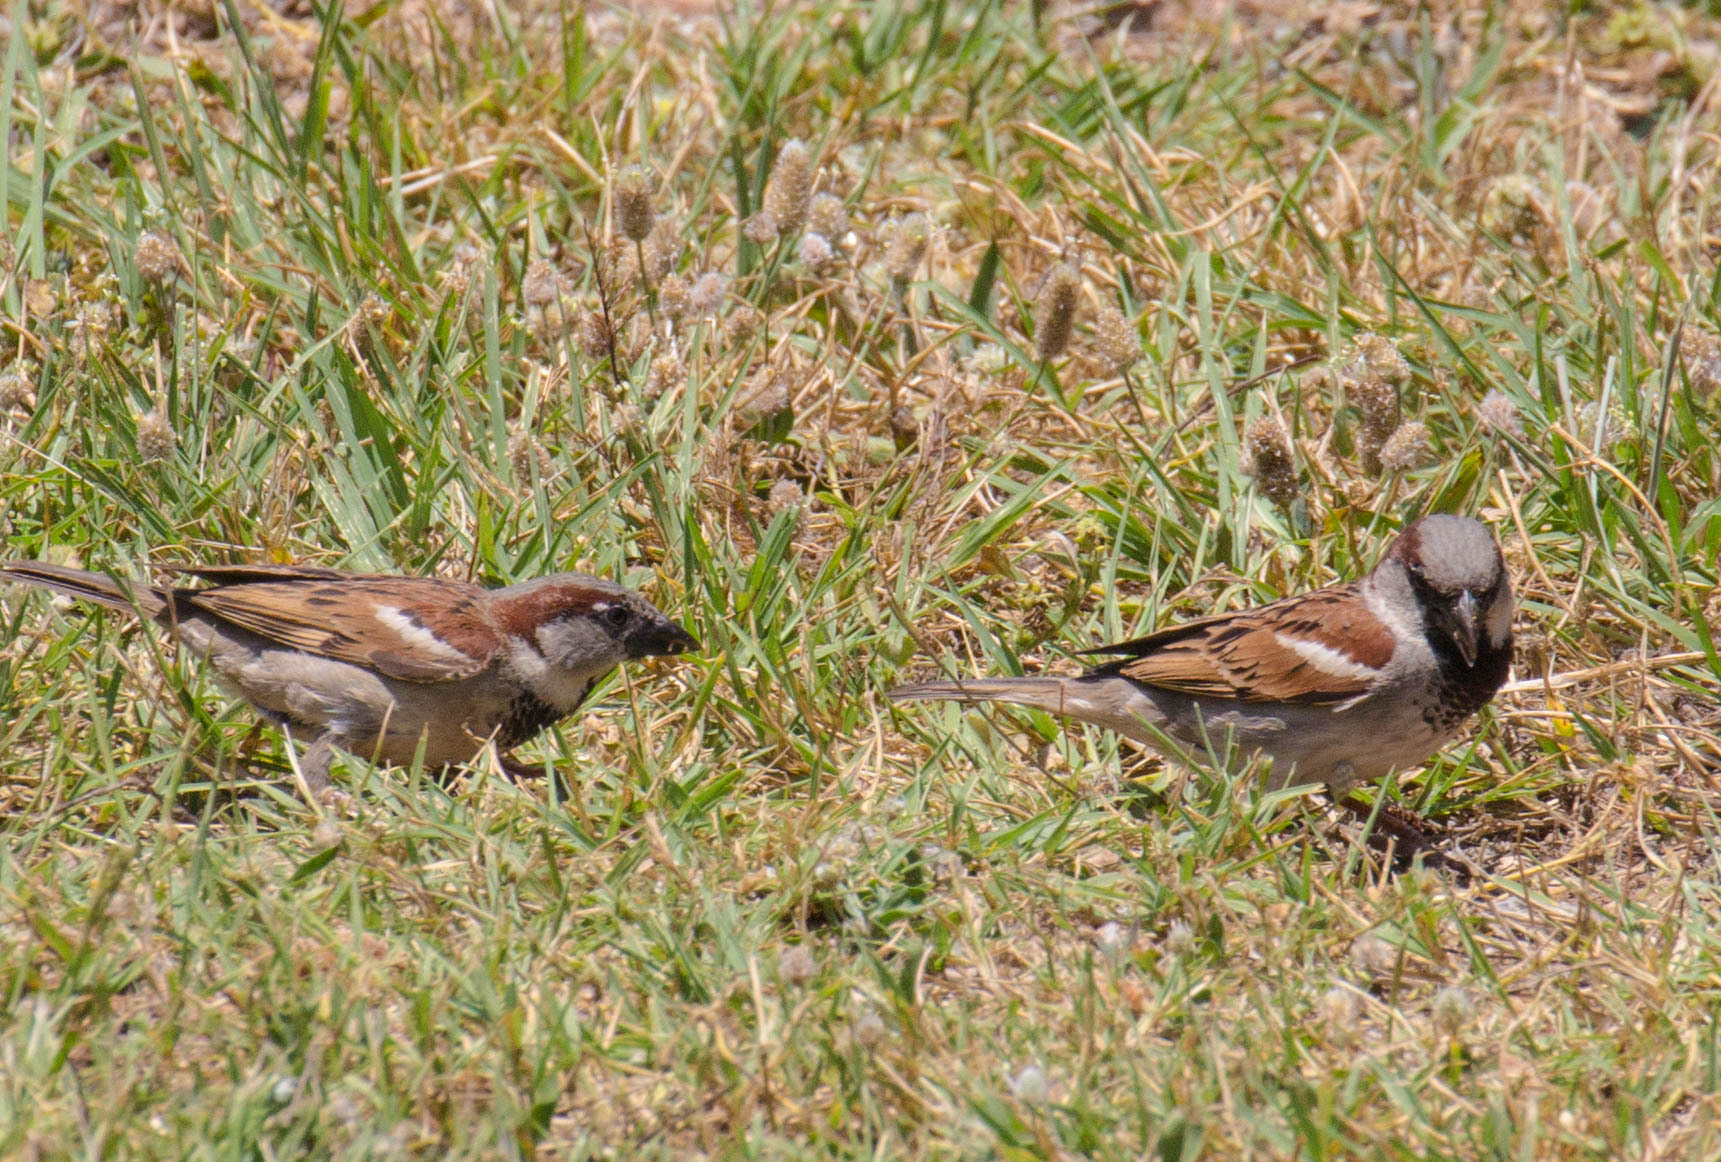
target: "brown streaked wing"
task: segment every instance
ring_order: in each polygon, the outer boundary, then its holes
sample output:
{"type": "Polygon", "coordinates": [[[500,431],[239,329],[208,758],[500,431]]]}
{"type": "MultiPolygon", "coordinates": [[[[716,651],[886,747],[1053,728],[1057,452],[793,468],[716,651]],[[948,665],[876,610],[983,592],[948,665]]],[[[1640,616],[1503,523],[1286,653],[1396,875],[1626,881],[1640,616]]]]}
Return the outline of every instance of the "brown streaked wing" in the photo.
{"type": "Polygon", "coordinates": [[[474,676],[490,663],[501,643],[480,602],[484,590],[464,583],[388,576],[271,581],[221,585],[206,590],[180,591],[179,596],[195,607],[285,647],[336,660],[371,667],[388,676],[416,682],[451,681],[474,676]]]}
{"type": "Polygon", "coordinates": [[[1244,611],[1205,618],[1110,648],[1135,655],[1103,667],[1098,672],[1121,675],[1154,687],[1197,696],[1239,699],[1246,702],[1340,703],[1368,691],[1373,677],[1365,672],[1333,670],[1285,645],[1283,638],[1300,639],[1331,650],[1360,666],[1375,670],[1387,664],[1395,647],[1390,633],[1367,608],[1353,582],[1244,611]]]}

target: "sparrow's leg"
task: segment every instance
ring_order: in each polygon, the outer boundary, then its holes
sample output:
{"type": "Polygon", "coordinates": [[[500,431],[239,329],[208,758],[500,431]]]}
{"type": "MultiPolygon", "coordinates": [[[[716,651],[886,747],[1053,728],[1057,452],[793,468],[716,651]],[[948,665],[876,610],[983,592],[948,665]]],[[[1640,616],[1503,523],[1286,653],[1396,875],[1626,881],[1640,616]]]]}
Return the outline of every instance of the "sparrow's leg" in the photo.
{"type": "Polygon", "coordinates": [[[299,768],[306,785],[314,796],[331,785],[331,770],[335,748],[335,737],[331,734],[325,733],[314,740],[306,749],[299,763],[299,768]]]}
{"type": "Polygon", "coordinates": [[[527,762],[508,753],[498,755],[497,761],[504,774],[511,780],[517,782],[542,780],[546,768],[541,764],[527,762]]]}
{"type": "MultiPolygon", "coordinates": [[[[498,755],[498,761],[508,778],[517,783],[527,781],[536,782],[545,779],[546,765],[541,762],[528,763],[509,754],[498,755]]],[[[565,803],[570,799],[571,791],[561,771],[552,765],[549,769],[554,801],[565,803]]]]}

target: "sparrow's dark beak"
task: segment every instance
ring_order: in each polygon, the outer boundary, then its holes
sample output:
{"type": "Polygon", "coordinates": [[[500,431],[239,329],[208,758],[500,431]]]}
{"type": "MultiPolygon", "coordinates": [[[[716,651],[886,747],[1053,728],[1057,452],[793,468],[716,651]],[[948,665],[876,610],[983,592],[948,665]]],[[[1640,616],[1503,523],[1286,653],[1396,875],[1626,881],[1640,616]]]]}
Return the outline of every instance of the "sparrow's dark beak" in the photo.
{"type": "Polygon", "coordinates": [[[1438,619],[1440,626],[1457,649],[1466,667],[1474,667],[1478,647],[1477,606],[1474,595],[1466,589],[1454,603],[1441,609],[1438,619]]]}
{"type": "Polygon", "coordinates": [[[699,650],[699,643],[691,634],[675,622],[665,619],[642,627],[627,637],[627,649],[630,656],[636,658],[655,656],[672,656],[699,650]]]}

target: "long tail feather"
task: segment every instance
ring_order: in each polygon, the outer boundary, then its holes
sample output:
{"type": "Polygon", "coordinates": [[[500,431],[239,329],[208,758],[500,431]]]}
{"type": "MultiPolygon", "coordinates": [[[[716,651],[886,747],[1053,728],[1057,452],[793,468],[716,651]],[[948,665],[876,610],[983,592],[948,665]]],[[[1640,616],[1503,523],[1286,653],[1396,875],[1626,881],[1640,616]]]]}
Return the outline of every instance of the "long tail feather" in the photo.
{"type": "Polygon", "coordinates": [[[958,681],[940,681],[906,685],[889,691],[888,697],[900,701],[952,700],[970,702],[1005,702],[1037,708],[1056,714],[1068,713],[1069,680],[1056,678],[1004,678],[958,681]]]}
{"type": "Polygon", "coordinates": [[[130,588],[103,574],[41,562],[27,561],[0,562],[0,574],[14,581],[38,587],[110,608],[128,611],[141,610],[150,617],[156,617],[165,611],[166,603],[159,595],[146,587],[130,588]]]}
{"type": "Polygon", "coordinates": [[[1159,729],[1166,723],[1165,710],[1155,702],[1153,694],[1125,677],[1105,675],[1090,675],[1070,678],[1052,677],[1000,678],[928,682],[891,689],[888,696],[897,701],[953,700],[967,702],[1002,702],[1034,708],[1058,716],[1103,726],[1150,745],[1160,745],[1159,729]]]}

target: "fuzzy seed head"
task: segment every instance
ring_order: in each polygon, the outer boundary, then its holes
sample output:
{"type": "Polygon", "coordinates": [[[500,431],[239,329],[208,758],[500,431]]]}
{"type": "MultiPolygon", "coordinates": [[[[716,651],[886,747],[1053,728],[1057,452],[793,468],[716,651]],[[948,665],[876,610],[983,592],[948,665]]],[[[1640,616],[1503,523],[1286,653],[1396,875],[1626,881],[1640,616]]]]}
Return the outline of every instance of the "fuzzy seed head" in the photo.
{"type": "Polygon", "coordinates": [[[609,322],[599,310],[587,310],[582,313],[577,330],[577,342],[583,354],[592,361],[601,361],[614,355],[615,335],[609,322]]]}
{"type": "Polygon", "coordinates": [[[640,273],[635,248],[622,239],[614,237],[608,247],[597,254],[597,267],[598,283],[611,305],[612,312],[616,310],[616,305],[636,287],[640,273]]]}
{"type": "Polygon", "coordinates": [[[1462,1032],[1469,1023],[1472,1015],[1472,1003],[1464,989],[1454,986],[1448,986],[1438,991],[1433,999],[1431,1016],[1436,1029],[1449,1037],[1455,1037],[1462,1032]]]}
{"type": "Polygon", "coordinates": [[[681,237],[669,219],[659,219],[643,245],[645,275],[648,285],[659,286],[673,272],[681,250],[681,237]]]}
{"type": "Polygon", "coordinates": [[[1700,399],[1706,400],[1721,387],[1721,338],[1709,332],[1689,328],[1682,334],[1679,350],[1689,384],[1700,399]]]}
{"type": "Polygon", "coordinates": [[[690,311],[691,287],[685,278],[676,274],[669,274],[658,285],[658,307],[671,321],[678,321],[690,311]]]}
{"type": "Polygon", "coordinates": [[[924,213],[915,212],[899,218],[889,227],[884,263],[887,272],[895,283],[905,284],[913,280],[925,258],[931,236],[931,222],[924,213]]]}
{"type": "Polygon", "coordinates": [[[797,256],[801,264],[810,270],[816,272],[828,265],[834,256],[833,249],[828,239],[820,233],[808,232],[802,235],[797,250],[797,256]]]}
{"type": "Polygon", "coordinates": [[[141,233],[135,246],[133,258],[138,275],[147,282],[158,286],[166,283],[181,271],[183,262],[181,253],[176,243],[166,234],[154,230],[141,233]]]}
{"type": "Polygon", "coordinates": [[[1044,1104],[1050,1097],[1050,1083],[1043,1067],[1031,1063],[1024,1066],[1009,1079],[1009,1088],[1013,1096],[1028,1104],[1044,1104]]]}
{"type": "Polygon", "coordinates": [[[1414,469],[1426,460],[1430,451],[1430,432],[1426,425],[1414,421],[1401,424],[1384,443],[1379,450],[1378,457],[1382,469],[1387,472],[1400,473],[1414,469]]]}
{"type": "Polygon", "coordinates": [[[32,412],[37,402],[33,385],[24,365],[19,363],[0,375],[0,412],[32,412]]]}
{"type": "Polygon", "coordinates": [[[656,399],[661,397],[684,380],[685,370],[679,358],[672,354],[663,354],[654,358],[649,367],[645,388],[645,394],[648,399],[656,399]]]}
{"type": "Polygon", "coordinates": [[[778,956],[778,968],[779,976],[785,984],[798,986],[804,984],[817,973],[817,964],[811,952],[803,945],[796,944],[786,949],[778,956]]]}
{"type": "Polygon", "coordinates": [[[690,290],[689,301],[690,308],[695,315],[709,317],[718,314],[726,299],[727,287],[727,280],[721,273],[709,272],[700,276],[693,284],[690,290]]]}
{"type": "Polygon", "coordinates": [[[1604,413],[1598,401],[1591,401],[1578,408],[1579,430],[1588,434],[1591,447],[1599,451],[1612,452],[1631,437],[1631,425],[1629,419],[1617,401],[1604,413]]]}
{"type": "Polygon", "coordinates": [[[874,1048],[883,1041],[887,1032],[885,1024],[879,1014],[869,1007],[864,1007],[851,1019],[851,1036],[857,1045],[864,1048],[874,1048]]]}
{"type": "Polygon", "coordinates": [[[919,424],[911,408],[905,405],[894,408],[887,419],[894,444],[898,452],[906,451],[915,445],[919,438],[919,424]]]}
{"type": "Polygon", "coordinates": [[[769,209],[759,211],[746,220],[742,228],[743,237],[761,247],[765,246],[777,238],[780,232],[778,221],[773,213],[769,209]]]}
{"type": "Polygon", "coordinates": [[[736,413],[743,429],[752,429],[767,420],[781,416],[793,407],[785,375],[766,368],[760,371],[736,404],[736,413]]]}
{"type": "Polygon", "coordinates": [[[652,196],[656,188],[656,176],[646,167],[636,164],[624,167],[615,177],[613,191],[615,221],[620,233],[635,243],[643,242],[650,235],[654,221],[652,196]]]}
{"type": "Polygon", "coordinates": [[[813,197],[810,204],[807,223],[808,229],[823,236],[834,245],[840,245],[849,228],[848,213],[842,199],[830,193],[820,193],[813,197]]]}
{"type": "Polygon", "coordinates": [[[1140,337],[1135,328],[1117,308],[1107,305],[1100,310],[1095,320],[1095,346],[1100,359],[1109,375],[1120,375],[1140,361],[1142,354],[1140,337]]]}
{"type": "Polygon", "coordinates": [[[534,466],[540,479],[550,475],[552,463],[548,453],[532,433],[521,431],[510,436],[507,447],[508,456],[515,481],[522,484],[530,482],[534,466]]]}
{"type": "Polygon", "coordinates": [[[1315,1002],[1315,1025],[1330,1043],[1340,1048],[1346,1048],[1356,1041],[1356,1030],[1363,1020],[1363,1003],[1356,993],[1341,985],[1334,985],[1315,1002]]]}
{"type": "Polygon", "coordinates": [[[386,302],[375,293],[368,293],[361,301],[355,316],[357,322],[379,328],[386,323],[392,312],[386,302]]]}
{"type": "Polygon", "coordinates": [[[1397,427],[1401,417],[1401,403],[1397,385],[1388,379],[1371,377],[1350,381],[1346,393],[1362,414],[1362,428],[1379,444],[1397,427]]]}
{"type": "Polygon", "coordinates": [[[1042,284],[1035,306],[1035,357],[1038,362],[1045,363],[1060,356],[1066,350],[1072,331],[1079,302],[1081,283],[1079,272],[1071,263],[1061,263],[1050,271],[1042,284]]]}
{"type": "Polygon", "coordinates": [[[445,290],[453,297],[463,297],[470,288],[482,255],[479,249],[471,243],[462,243],[453,249],[451,264],[440,273],[440,280],[445,290]]]}
{"type": "Polygon", "coordinates": [[[1371,332],[1363,332],[1355,336],[1343,369],[1345,376],[1354,379],[1381,379],[1400,386],[1410,380],[1411,368],[1397,344],[1387,337],[1371,332]]]}
{"type": "Polygon", "coordinates": [[[136,449],[140,459],[145,462],[165,461],[174,454],[177,444],[177,437],[170,424],[164,409],[157,407],[136,417],[136,449]]]}
{"type": "Polygon", "coordinates": [[[1369,932],[1357,937],[1350,946],[1350,959],[1353,966],[1367,978],[1374,980],[1391,979],[1398,971],[1399,953],[1393,946],[1376,934],[1369,932]]]}
{"type": "Polygon", "coordinates": [[[792,139],[779,150],[766,186],[763,202],[765,211],[774,219],[780,232],[791,235],[800,231],[806,223],[811,201],[814,175],[812,157],[806,145],[798,139],[792,139]]]}
{"type": "Polygon", "coordinates": [[[1484,195],[1479,217],[1483,230],[1503,240],[1532,237],[1543,220],[1542,206],[1545,200],[1539,186],[1524,174],[1508,174],[1496,181],[1484,195]]]}
{"type": "Polygon", "coordinates": [[[1264,416],[1254,421],[1248,429],[1245,442],[1248,454],[1247,472],[1254,477],[1262,494],[1279,507],[1288,508],[1300,494],[1295,464],[1290,439],[1283,426],[1277,419],[1264,416]]]}
{"type": "Polygon", "coordinates": [[[1477,418],[1485,431],[1496,436],[1523,437],[1523,426],[1516,404],[1504,393],[1497,389],[1489,392],[1477,407],[1477,418]]]}
{"type": "Polygon", "coordinates": [[[800,483],[787,478],[779,478],[773,483],[766,501],[766,510],[769,517],[773,520],[785,512],[792,512],[803,518],[806,498],[800,483]]]}
{"type": "Polygon", "coordinates": [[[560,277],[556,266],[547,260],[537,259],[529,265],[522,286],[522,298],[527,305],[543,308],[555,302],[560,294],[560,277]]]}
{"type": "Polygon", "coordinates": [[[763,320],[759,312],[749,304],[742,303],[731,312],[725,327],[725,336],[729,344],[739,347],[748,345],[759,333],[763,320]]]}
{"type": "Polygon", "coordinates": [[[1196,949],[1195,933],[1186,920],[1174,919],[1169,925],[1163,941],[1166,951],[1177,956],[1187,956],[1196,949]]]}

